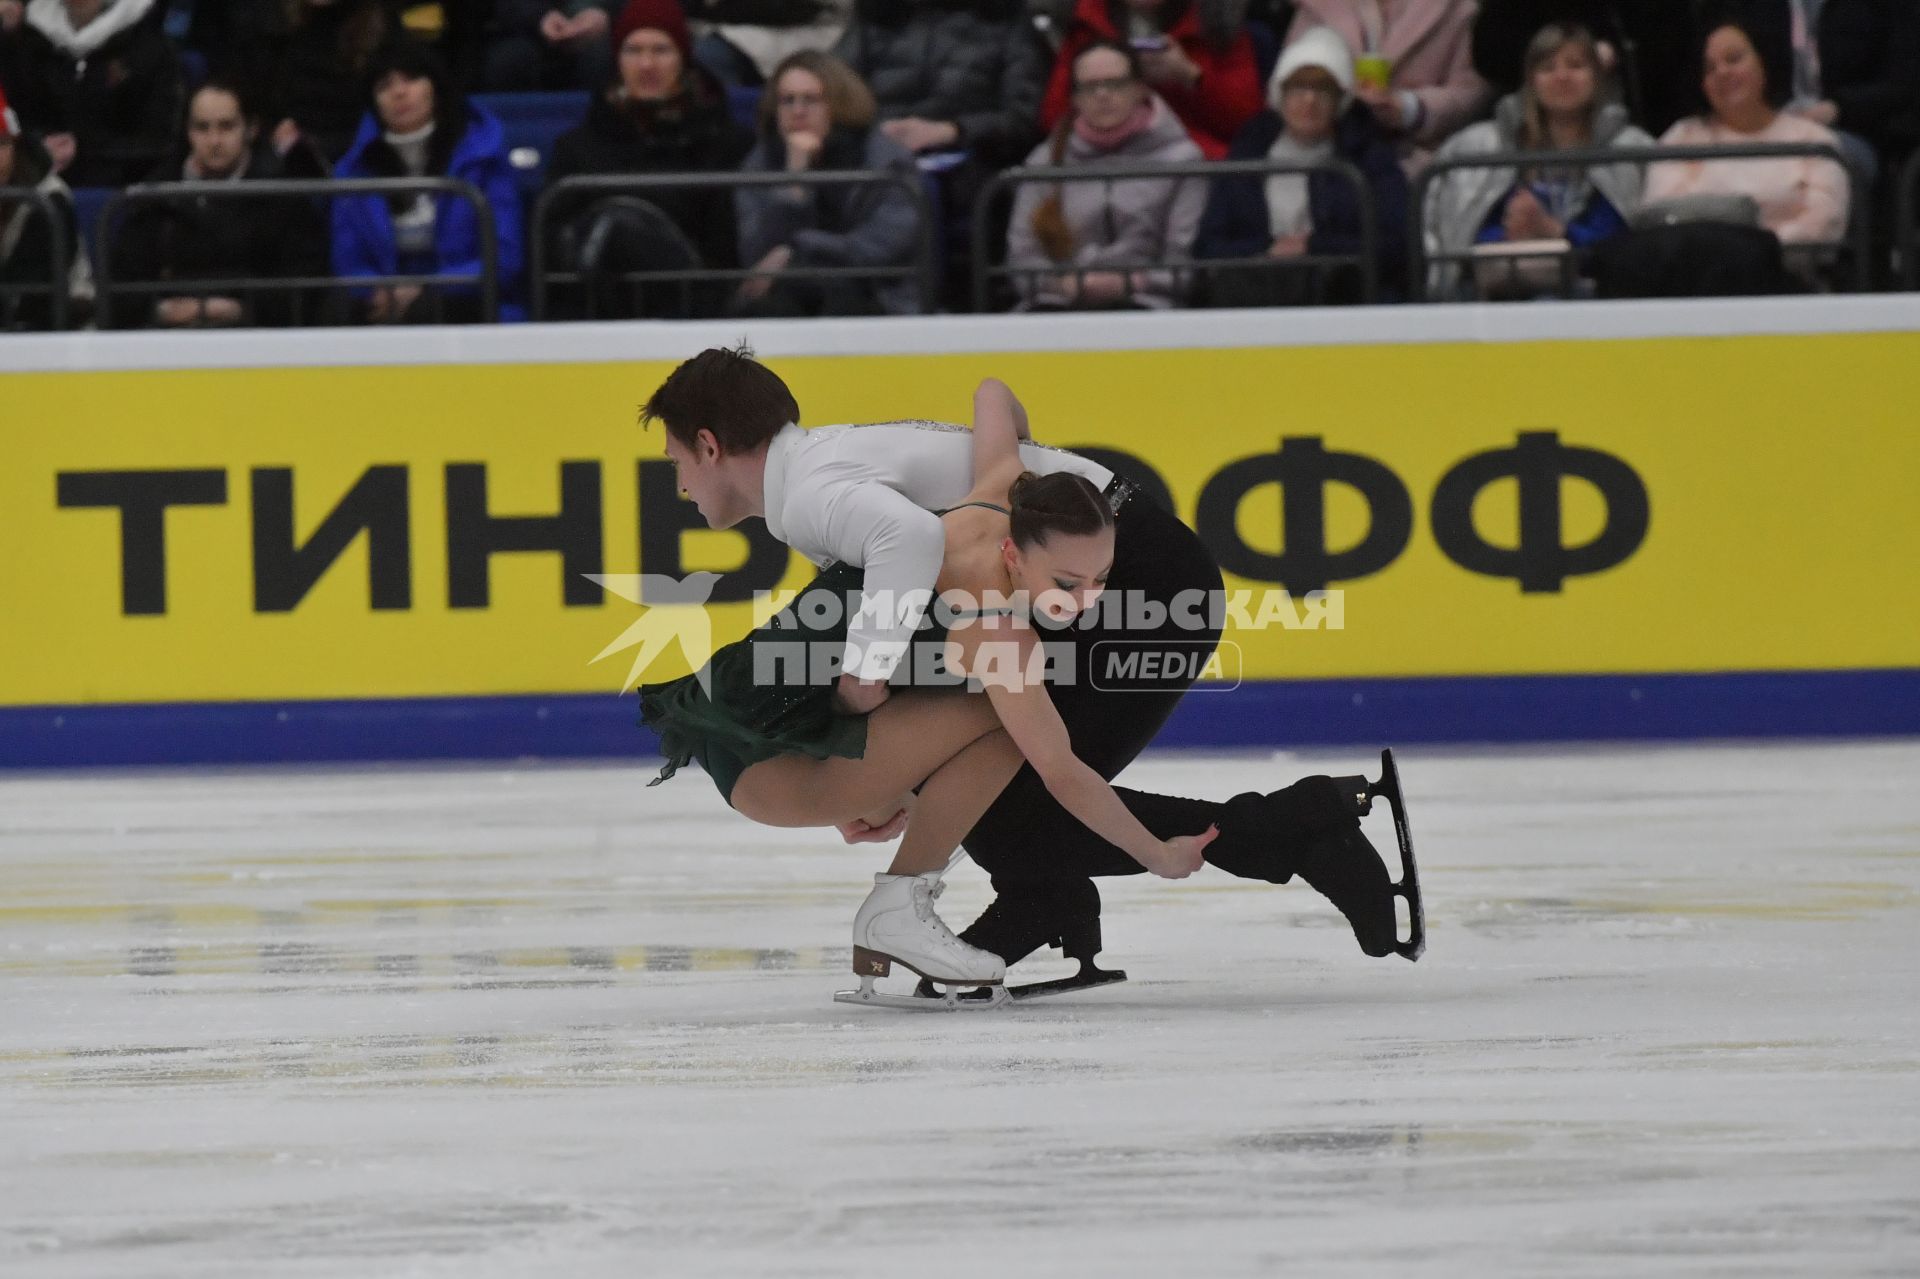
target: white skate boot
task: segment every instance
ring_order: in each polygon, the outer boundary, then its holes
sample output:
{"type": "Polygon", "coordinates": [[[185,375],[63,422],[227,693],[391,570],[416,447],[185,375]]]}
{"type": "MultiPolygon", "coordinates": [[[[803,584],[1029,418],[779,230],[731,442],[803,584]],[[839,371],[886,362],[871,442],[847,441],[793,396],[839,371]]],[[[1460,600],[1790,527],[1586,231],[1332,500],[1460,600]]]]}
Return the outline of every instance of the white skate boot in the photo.
{"type": "MultiPolygon", "coordinates": [[[[853,969],[862,980],[859,991],[838,992],[836,1000],[889,1006],[957,1008],[957,988],[1002,985],[1006,969],[999,957],[959,940],[932,908],[944,886],[936,872],[918,876],[875,875],[875,887],[857,913],[853,930],[853,969]],[[888,976],[895,962],[926,979],[952,985],[944,999],[884,994],[873,989],[874,978],[888,976]]],[[[982,1002],[996,1005],[1000,998],[982,1002]]]]}

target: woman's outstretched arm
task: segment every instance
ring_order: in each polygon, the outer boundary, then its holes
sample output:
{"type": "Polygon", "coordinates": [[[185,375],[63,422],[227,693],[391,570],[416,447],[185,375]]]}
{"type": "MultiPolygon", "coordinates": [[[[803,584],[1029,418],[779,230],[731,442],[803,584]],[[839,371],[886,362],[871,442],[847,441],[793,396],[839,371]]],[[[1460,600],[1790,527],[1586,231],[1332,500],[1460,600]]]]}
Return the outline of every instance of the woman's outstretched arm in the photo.
{"type": "Polygon", "coordinates": [[[973,421],[973,491],[977,494],[1003,495],[1024,468],[1019,451],[1019,441],[1030,438],[1024,408],[1004,382],[990,378],[983,381],[975,391],[973,421]]]}

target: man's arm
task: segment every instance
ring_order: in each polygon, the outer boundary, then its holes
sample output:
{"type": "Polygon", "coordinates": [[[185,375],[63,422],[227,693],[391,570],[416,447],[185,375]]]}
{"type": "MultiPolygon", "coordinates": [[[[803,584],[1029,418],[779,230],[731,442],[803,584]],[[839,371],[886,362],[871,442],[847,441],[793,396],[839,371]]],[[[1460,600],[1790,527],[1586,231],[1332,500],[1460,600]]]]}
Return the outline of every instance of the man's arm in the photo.
{"type": "Polygon", "coordinates": [[[849,709],[862,713],[885,699],[884,684],[904,655],[932,592],[945,552],[944,532],[938,517],[890,488],[875,482],[848,482],[827,498],[818,542],[834,559],[862,566],[865,574],[859,615],[851,619],[840,689],[849,709]],[[856,682],[870,685],[864,697],[850,690],[856,682]]]}

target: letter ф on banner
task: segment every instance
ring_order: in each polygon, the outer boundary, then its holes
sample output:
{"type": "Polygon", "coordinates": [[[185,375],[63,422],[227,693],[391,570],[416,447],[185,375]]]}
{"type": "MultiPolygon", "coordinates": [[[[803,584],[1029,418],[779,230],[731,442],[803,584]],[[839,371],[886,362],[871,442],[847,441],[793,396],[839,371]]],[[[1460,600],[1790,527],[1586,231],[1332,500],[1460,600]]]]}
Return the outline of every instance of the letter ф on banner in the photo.
{"type": "Polygon", "coordinates": [[[1434,493],[1430,521],[1436,542],[1448,557],[1471,572],[1518,579],[1524,593],[1558,593],[1567,577],[1599,573],[1623,563],[1639,549],[1650,527],[1650,506],[1647,488],[1633,468],[1621,459],[1598,450],[1562,445],[1556,431],[1521,432],[1514,447],[1473,454],[1445,473],[1434,493]],[[1518,547],[1511,550],[1486,542],[1472,523],[1475,497],[1491,483],[1511,476],[1518,484],[1518,547]],[[1603,495],[1607,513],[1604,528],[1592,541],[1577,547],[1564,546],[1560,481],[1566,476],[1587,480],[1603,495]]]}
{"type": "Polygon", "coordinates": [[[1284,437],[1279,452],[1245,458],[1228,465],[1205,485],[1197,505],[1196,530],[1224,570],[1244,578],[1276,582],[1297,594],[1324,590],[1333,582],[1360,578],[1379,572],[1393,562],[1408,545],[1413,525],[1413,508],[1408,490],[1389,468],[1377,460],[1357,454],[1325,451],[1320,437],[1284,437]],[[1244,498],[1254,489],[1272,483],[1281,489],[1283,551],[1276,556],[1248,546],[1237,531],[1237,513],[1244,498]],[[1326,545],[1325,486],[1340,482],[1358,491],[1367,504],[1370,518],[1366,536],[1350,549],[1331,553],[1326,545]]]}

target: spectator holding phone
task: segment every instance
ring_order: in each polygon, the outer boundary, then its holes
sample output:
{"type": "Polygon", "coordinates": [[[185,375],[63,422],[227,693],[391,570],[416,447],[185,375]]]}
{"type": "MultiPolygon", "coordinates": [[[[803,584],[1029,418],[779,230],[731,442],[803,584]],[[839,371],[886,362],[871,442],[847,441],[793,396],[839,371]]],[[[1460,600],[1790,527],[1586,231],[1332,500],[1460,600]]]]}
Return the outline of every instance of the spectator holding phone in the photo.
{"type": "Polygon", "coordinates": [[[1207,159],[1224,158],[1232,138],[1262,109],[1262,90],[1254,46],[1244,24],[1245,0],[1078,0],[1061,44],[1042,106],[1042,123],[1051,130],[1073,106],[1073,61],[1096,40],[1126,44],[1138,57],[1145,86],[1167,104],[1207,159]]]}

